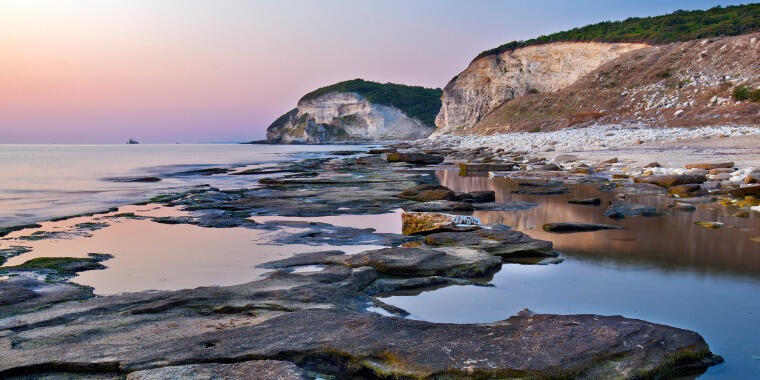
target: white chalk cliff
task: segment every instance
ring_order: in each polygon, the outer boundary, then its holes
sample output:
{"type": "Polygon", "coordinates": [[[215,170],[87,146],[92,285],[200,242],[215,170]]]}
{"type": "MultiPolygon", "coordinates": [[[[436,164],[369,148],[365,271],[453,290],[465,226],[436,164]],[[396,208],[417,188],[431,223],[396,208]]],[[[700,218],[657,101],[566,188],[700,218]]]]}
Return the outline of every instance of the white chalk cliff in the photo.
{"type": "Polygon", "coordinates": [[[428,137],[436,129],[408,116],[402,111],[395,107],[373,103],[358,93],[333,91],[311,99],[299,101],[297,107],[279,118],[267,128],[267,140],[271,143],[294,143],[317,144],[338,142],[411,140],[428,137]]]}
{"type": "Polygon", "coordinates": [[[469,128],[505,101],[533,92],[554,92],[568,86],[584,75],[592,71],[601,65],[627,52],[649,46],[645,44],[632,43],[560,42],[525,47],[482,56],[474,59],[465,70],[451,80],[443,90],[442,105],[435,122],[437,127],[436,134],[448,133],[469,128]]]}

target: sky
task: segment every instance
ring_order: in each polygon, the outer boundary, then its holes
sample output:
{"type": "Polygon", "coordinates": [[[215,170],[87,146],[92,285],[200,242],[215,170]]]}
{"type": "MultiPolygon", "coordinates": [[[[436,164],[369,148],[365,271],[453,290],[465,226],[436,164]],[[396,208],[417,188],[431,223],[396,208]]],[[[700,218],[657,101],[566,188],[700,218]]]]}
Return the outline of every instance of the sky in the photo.
{"type": "Polygon", "coordinates": [[[144,143],[237,142],[264,138],[266,127],[280,115],[293,108],[302,95],[321,86],[353,78],[441,88],[481,51],[515,40],[521,40],[595,22],[661,14],[680,9],[705,9],[718,5],[740,4],[748,1],[656,0],[565,0],[499,1],[477,0],[257,0],[0,0],[0,143],[123,143],[132,137],[144,143]]]}

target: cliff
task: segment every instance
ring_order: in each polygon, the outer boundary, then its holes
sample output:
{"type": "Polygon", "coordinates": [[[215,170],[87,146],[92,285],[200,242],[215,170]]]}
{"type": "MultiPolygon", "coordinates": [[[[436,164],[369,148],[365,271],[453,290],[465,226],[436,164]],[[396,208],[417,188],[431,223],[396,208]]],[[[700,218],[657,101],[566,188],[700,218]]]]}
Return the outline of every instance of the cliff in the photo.
{"type": "Polygon", "coordinates": [[[760,106],[758,102],[760,77],[760,33],[731,37],[713,38],[649,47],[629,52],[599,66],[570,85],[550,93],[529,94],[504,102],[479,121],[468,128],[468,133],[485,134],[518,131],[545,131],[592,124],[640,123],[653,126],[754,125],[760,125],[760,106]]]}
{"type": "Polygon", "coordinates": [[[440,107],[440,89],[431,89],[387,83],[383,84],[356,79],[321,88],[305,95],[298,103],[296,108],[283,115],[272,123],[267,129],[267,140],[271,143],[295,143],[318,144],[341,142],[376,141],[394,141],[424,138],[431,134],[434,130],[433,120],[440,107]]]}
{"type": "Polygon", "coordinates": [[[625,43],[567,42],[532,46],[494,53],[476,58],[465,70],[450,81],[443,90],[442,107],[436,118],[437,133],[454,133],[468,129],[505,101],[530,93],[543,93],[556,91],[571,84],[583,75],[592,71],[604,63],[625,53],[648,46],[644,44],[625,43]]]}
{"type": "Polygon", "coordinates": [[[667,125],[682,125],[693,120],[687,116],[710,109],[697,123],[739,122],[757,124],[757,115],[750,115],[754,107],[734,103],[731,94],[737,91],[745,93],[734,100],[750,99],[757,73],[757,52],[751,34],[760,31],[760,3],[692,11],[678,11],[665,15],[593,24],[524,41],[514,41],[480,53],[464,71],[452,79],[444,89],[441,109],[436,119],[436,134],[489,133],[528,130],[535,131],[596,122],[642,121],[667,125]],[[685,108],[670,118],[662,109],[679,107],[685,108]],[[715,106],[736,106],[722,114],[715,106]]]}

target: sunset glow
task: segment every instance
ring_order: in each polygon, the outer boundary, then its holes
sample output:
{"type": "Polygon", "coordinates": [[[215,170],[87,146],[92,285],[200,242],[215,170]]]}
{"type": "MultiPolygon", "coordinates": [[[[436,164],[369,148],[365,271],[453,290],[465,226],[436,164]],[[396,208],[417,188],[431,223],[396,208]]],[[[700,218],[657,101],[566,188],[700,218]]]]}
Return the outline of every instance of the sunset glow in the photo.
{"type": "Polygon", "coordinates": [[[178,142],[240,141],[263,137],[264,128],[276,117],[291,108],[302,94],[329,83],[358,77],[377,81],[441,87],[478,52],[510,40],[515,40],[599,20],[660,13],[683,7],[709,6],[715,2],[694,1],[638,2],[634,5],[599,1],[577,6],[563,1],[540,1],[525,5],[519,2],[483,2],[470,4],[436,1],[357,2],[345,1],[183,1],[7,0],[0,3],[0,143],[120,143],[132,136],[148,142],[178,142]]]}

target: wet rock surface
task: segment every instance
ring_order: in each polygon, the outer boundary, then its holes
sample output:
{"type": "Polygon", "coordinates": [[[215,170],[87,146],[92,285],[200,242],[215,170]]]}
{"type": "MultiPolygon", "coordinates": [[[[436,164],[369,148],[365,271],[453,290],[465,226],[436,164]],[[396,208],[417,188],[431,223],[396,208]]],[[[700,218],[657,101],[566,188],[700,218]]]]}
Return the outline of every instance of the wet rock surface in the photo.
{"type": "Polygon", "coordinates": [[[255,360],[238,363],[224,364],[211,363],[207,364],[194,364],[165,367],[132,372],[127,376],[125,380],[170,380],[174,379],[231,380],[243,379],[260,380],[278,379],[283,380],[304,380],[308,379],[304,371],[291,362],[271,360],[255,360]]]}
{"type": "Polygon", "coordinates": [[[621,219],[633,216],[647,216],[649,217],[662,215],[655,207],[637,204],[633,204],[628,202],[615,202],[608,207],[604,214],[605,215],[613,219],[621,219]]]}
{"type": "Polygon", "coordinates": [[[470,250],[438,250],[418,248],[406,248],[397,247],[368,251],[352,255],[345,255],[341,252],[329,251],[297,255],[291,258],[264,264],[270,268],[283,268],[296,266],[317,265],[341,265],[353,268],[364,267],[370,267],[383,274],[399,276],[413,276],[417,277],[438,276],[458,278],[479,277],[491,274],[497,270],[501,264],[499,259],[481,252],[470,250]]]}
{"type": "Polygon", "coordinates": [[[552,250],[552,242],[533,239],[521,232],[509,229],[503,226],[495,226],[490,228],[485,228],[472,231],[452,232],[444,232],[429,234],[423,238],[424,243],[431,247],[464,247],[478,249],[506,259],[528,257],[555,257],[559,255],[552,250]]]}
{"type": "Polygon", "coordinates": [[[476,210],[472,204],[473,203],[443,200],[434,201],[419,203],[405,207],[405,211],[420,212],[468,212],[476,210]]]}
{"type": "MultiPolygon", "coordinates": [[[[67,282],[77,271],[101,269],[109,256],[98,255],[76,261],[32,262],[7,269],[17,275],[0,283],[0,378],[28,377],[104,377],[139,379],[188,378],[252,378],[300,378],[317,376],[341,378],[655,378],[702,370],[720,361],[696,332],[615,316],[522,314],[490,324],[452,324],[424,322],[401,318],[409,313],[386,303],[375,295],[412,294],[443,286],[489,286],[490,277],[506,262],[540,264],[559,255],[550,243],[500,225],[481,225],[477,218],[442,213],[478,210],[521,210],[538,206],[529,202],[496,203],[493,191],[458,193],[437,184],[425,169],[405,170],[411,165],[385,162],[380,156],[354,157],[353,151],[339,159],[311,159],[270,168],[254,169],[247,174],[280,174],[284,176],[262,180],[256,188],[229,190],[201,187],[178,194],[167,194],[150,200],[187,211],[187,216],[151,219],[157,222],[190,224],[215,228],[240,227],[273,231],[273,241],[283,244],[332,245],[375,244],[393,247],[347,255],[339,250],[305,253],[262,265],[273,270],[262,280],[234,286],[197,288],[177,291],[152,291],[93,298],[92,290],[67,282]],[[432,211],[402,213],[404,236],[306,221],[255,221],[259,215],[313,216],[387,213],[398,209],[432,211]]],[[[486,161],[504,158],[519,164],[508,172],[540,179],[522,187],[524,191],[553,192],[579,182],[605,185],[623,195],[632,185],[619,186],[601,177],[570,173],[574,159],[544,170],[533,170],[546,162],[514,153],[479,150],[460,152],[441,148],[433,152],[407,154],[405,162],[417,164],[441,163],[444,155],[479,160],[471,169],[511,163],[486,161]]],[[[610,216],[650,215],[649,207],[621,202],[610,205],[610,216]]],[[[210,168],[192,175],[241,175],[224,168],[210,168]]],[[[590,226],[564,222],[556,225],[583,229],[590,226]]],[[[0,252],[0,256],[9,257],[16,251],[0,252]]],[[[393,148],[373,153],[389,155],[393,148]]],[[[99,227],[81,226],[85,232],[99,227]]]]}
{"type": "Polygon", "coordinates": [[[387,153],[387,160],[389,163],[396,162],[402,162],[421,165],[432,164],[436,164],[440,163],[444,161],[444,156],[423,153],[413,152],[408,153],[398,152],[394,153],[387,153]]]}

